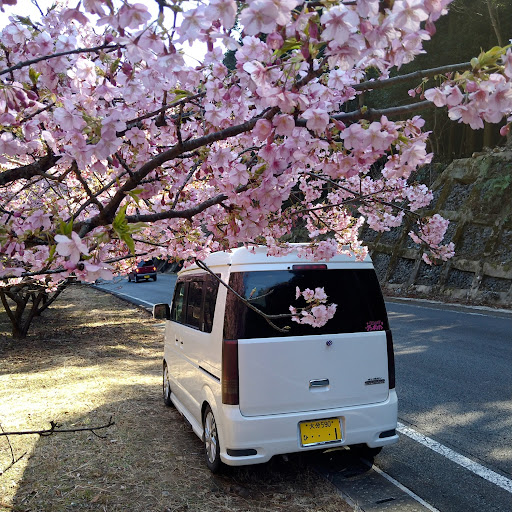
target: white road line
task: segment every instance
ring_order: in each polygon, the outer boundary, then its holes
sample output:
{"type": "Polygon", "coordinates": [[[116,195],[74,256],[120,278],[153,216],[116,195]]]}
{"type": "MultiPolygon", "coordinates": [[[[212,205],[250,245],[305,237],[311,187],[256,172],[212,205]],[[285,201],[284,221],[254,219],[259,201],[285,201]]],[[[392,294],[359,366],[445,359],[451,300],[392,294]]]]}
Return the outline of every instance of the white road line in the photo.
{"type": "Polygon", "coordinates": [[[133,296],[123,293],[119,292],[115,292],[115,295],[124,296],[134,300],[137,302],[140,302],[148,305],[152,311],[152,309],[154,304],[150,302],[146,301],[143,300],[137,297],[133,296]]]}
{"type": "Polygon", "coordinates": [[[505,477],[466,457],[405,425],[398,423],[397,428],[398,432],[409,437],[415,441],[440,454],[464,468],[507,491],[512,494],[512,480],[505,477]]]}
{"type": "Polygon", "coordinates": [[[432,512],[440,512],[440,511],[428,503],[412,491],[406,487],[389,475],[376,466],[372,464],[372,469],[396,486],[411,497],[416,501],[426,508],[432,512]]]}

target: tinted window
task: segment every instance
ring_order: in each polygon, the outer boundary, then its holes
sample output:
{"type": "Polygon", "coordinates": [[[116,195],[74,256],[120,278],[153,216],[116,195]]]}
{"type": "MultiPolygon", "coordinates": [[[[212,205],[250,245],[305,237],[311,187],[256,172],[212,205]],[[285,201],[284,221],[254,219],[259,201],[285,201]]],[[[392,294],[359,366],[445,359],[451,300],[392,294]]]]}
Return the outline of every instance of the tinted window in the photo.
{"type": "Polygon", "coordinates": [[[346,333],[388,329],[388,322],[384,302],[375,272],[371,269],[362,269],[356,270],[344,269],[342,270],[321,270],[271,271],[232,273],[229,285],[264,313],[272,315],[289,313],[288,306],[303,307],[307,304],[302,298],[296,300],[296,286],[301,289],[323,287],[328,297],[328,302],[337,304],[336,314],[324,327],[316,328],[294,322],[290,318],[273,320],[279,327],[289,326],[290,330],[283,334],[270,326],[265,319],[250,309],[232,293],[228,291],[227,295],[224,336],[229,339],[238,339],[346,333]]]}
{"type": "Polygon", "coordinates": [[[186,282],[177,282],[175,290],[174,295],[171,311],[171,320],[181,323],[185,323],[185,302],[186,282]]]}
{"type": "Polygon", "coordinates": [[[208,275],[200,276],[196,276],[181,278],[176,284],[171,311],[171,320],[200,329],[205,332],[209,333],[212,331],[214,315],[219,284],[218,280],[208,275]]]}
{"type": "Polygon", "coordinates": [[[204,317],[203,330],[208,333],[212,331],[213,323],[217,294],[218,293],[219,281],[210,276],[209,275],[205,283],[204,312],[204,317]]]}
{"type": "Polygon", "coordinates": [[[151,266],[154,266],[154,264],[153,260],[149,260],[147,261],[142,261],[138,263],[137,267],[139,268],[151,266]]]}
{"type": "Polygon", "coordinates": [[[200,329],[201,325],[202,300],[203,298],[203,281],[192,281],[188,283],[187,312],[186,324],[200,329]]]}

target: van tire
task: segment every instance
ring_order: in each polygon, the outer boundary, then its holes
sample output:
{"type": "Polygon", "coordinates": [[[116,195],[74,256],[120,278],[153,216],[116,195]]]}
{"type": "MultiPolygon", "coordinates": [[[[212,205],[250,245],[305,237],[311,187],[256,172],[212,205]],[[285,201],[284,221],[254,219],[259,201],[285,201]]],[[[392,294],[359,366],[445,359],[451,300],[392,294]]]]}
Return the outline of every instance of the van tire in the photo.
{"type": "Polygon", "coordinates": [[[171,389],[169,375],[168,366],[164,360],[163,367],[163,398],[164,404],[168,407],[173,407],[174,405],[171,399],[171,389]]]}
{"type": "Polygon", "coordinates": [[[206,405],[203,415],[203,426],[204,432],[203,436],[204,440],[205,456],[206,464],[212,473],[218,473],[222,467],[222,463],[220,457],[220,447],[215,417],[210,406],[206,405]]]}
{"type": "Polygon", "coordinates": [[[361,458],[366,459],[371,462],[381,451],[383,447],[372,448],[365,444],[357,444],[359,445],[354,445],[350,447],[351,452],[353,452],[356,456],[361,458]]]}

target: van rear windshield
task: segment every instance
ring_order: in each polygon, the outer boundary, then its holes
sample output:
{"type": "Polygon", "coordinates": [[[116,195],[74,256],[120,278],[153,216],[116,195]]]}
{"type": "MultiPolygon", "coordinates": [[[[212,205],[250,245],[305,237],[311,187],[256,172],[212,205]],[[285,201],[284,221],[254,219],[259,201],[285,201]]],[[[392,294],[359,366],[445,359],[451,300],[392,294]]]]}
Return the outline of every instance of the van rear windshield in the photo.
{"type": "Polygon", "coordinates": [[[335,316],[322,327],[313,327],[292,321],[290,317],[272,321],[280,327],[290,326],[290,330],[283,334],[269,325],[264,318],[249,308],[234,294],[228,291],[227,296],[224,331],[224,338],[229,339],[243,339],[362,332],[389,329],[387,316],[383,298],[374,269],[343,269],[329,270],[292,270],[235,272],[231,274],[229,284],[238,293],[263,312],[270,315],[288,314],[290,305],[300,308],[306,305],[302,297],[296,300],[296,286],[302,291],[307,288],[313,290],[318,287],[323,287],[328,297],[328,303],[338,304],[335,316]]]}

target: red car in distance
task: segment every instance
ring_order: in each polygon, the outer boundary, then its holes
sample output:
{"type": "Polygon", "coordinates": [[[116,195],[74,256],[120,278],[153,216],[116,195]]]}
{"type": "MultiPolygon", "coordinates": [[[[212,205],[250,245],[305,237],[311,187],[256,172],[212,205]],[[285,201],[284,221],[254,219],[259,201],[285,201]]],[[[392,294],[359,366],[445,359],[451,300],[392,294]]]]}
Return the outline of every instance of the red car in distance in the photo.
{"type": "Polygon", "coordinates": [[[128,275],[128,281],[131,282],[132,280],[136,282],[141,281],[146,281],[150,279],[157,280],[157,269],[154,260],[147,261],[141,261],[138,263],[136,268],[131,271],[128,275]]]}

